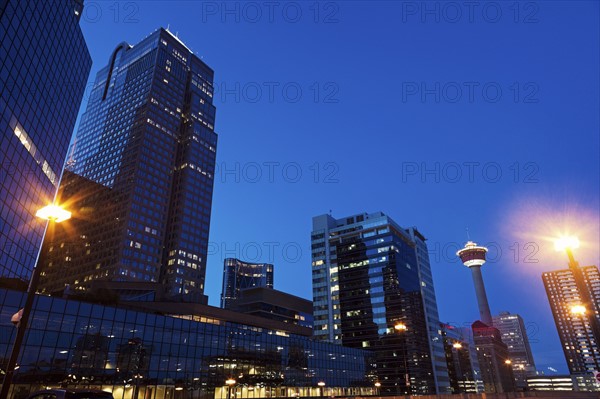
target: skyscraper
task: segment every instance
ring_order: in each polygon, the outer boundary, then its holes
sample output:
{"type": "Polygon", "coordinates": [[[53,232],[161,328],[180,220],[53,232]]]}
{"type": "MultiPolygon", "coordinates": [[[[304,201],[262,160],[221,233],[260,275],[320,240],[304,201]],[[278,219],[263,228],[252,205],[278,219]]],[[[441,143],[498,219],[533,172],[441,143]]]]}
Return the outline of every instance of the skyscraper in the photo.
{"type": "MultiPolygon", "coordinates": [[[[212,103],[213,91],[213,71],[180,40],[166,29],[158,29],[134,46],[124,42],[118,44],[108,59],[108,64],[98,72],[86,110],[83,114],[69,162],[70,168],[74,173],[109,189],[116,202],[113,212],[103,212],[103,218],[110,221],[110,227],[104,234],[115,239],[110,244],[111,258],[101,261],[93,256],[71,260],[88,280],[103,279],[112,281],[157,283],[164,287],[165,295],[173,300],[205,302],[204,286],[217,140],[214,128],[216,110],[212,103]]],[[[74,285],[83,287],[83,280],[78,280],[74,285]]],[[[51,267],[61,268],[65,265],[55,264],[51,267]]],[[[73,234],[87,235],[83,230],[73,234]]]]}
{"type": "Polygon", "coordinates": [[[590,374],[600,369],[600,350],[599,345],[594,336],[593,326],[587,319],[588,315],[600,321],[600,273],[597,266],[578,267],[583,283],[583,287],[588,293],[582,293],[576,281],[576,277],[572,268],[543,273],[542,277],[552,312],[570,373],[575,375],[580,374],[590,374]],[[581,306],[585,296],[589,298],[588,308],[581,306]]]}
{"type": "Polygon", "coordinates": [[[523,319],[520,315],[507,312],[500,312],[499,315],[493,317],[494,326],[500,331],[502,341],[507,345],[509,356],[515,377],[518,390],[527,388],[527,376],[536,372],[535,365],[526,328],[523,319]]]}
{"type": "Polygon", "coordinates": [[[0,131],[2,138],[0,149],[0,189],[2,193],[0,200],[1,217],[0,222],[0,277],[9,278],[28,279],[33,269],[42,240],[45,224],[35,218],[36,211],[52,202],[57,189],[64,162],[91,66],[91,59],[78,21],[83,9],[82,0],[32,1],[2,0],[0,6],[0,131]]]}
{"type": "Polygon", "coordinates": [[[404,229],[383,213],[377,212],[336,219],[329,215],[313,217],[312,245],[314,336],[318,339],[347,346],[370,349],[375,355],[377,366],[377,377],[381,385],[381,393],[389,395],[405,393],[424,394],[449,391],[449,382],[445,364],[444,350],[437,312],[437,307],[425,239],[416,229],[404,229]]]}
{"type": "Polygon", "coordinates": [[[223,282],[221,298],[221,307],[229,309],[232,301],[240,297],[240,291],[244,289],[258,287],[273,288],[273,264],[246,262],[233,258],[224,258],[223,282]]]}

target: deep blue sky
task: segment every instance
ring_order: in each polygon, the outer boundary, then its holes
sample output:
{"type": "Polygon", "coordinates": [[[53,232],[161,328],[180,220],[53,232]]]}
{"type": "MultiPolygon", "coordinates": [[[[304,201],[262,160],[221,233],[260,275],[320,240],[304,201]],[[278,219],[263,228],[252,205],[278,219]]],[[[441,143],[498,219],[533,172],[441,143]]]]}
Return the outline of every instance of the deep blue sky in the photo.
{"type": "Polygon", "coordinates": [[[136,1],[89,1],[81,22],[94,63],[91,78],[106,62],[115,45],[124,40],[134,44],[158,27],[167,25],[215,71],[219,168],[216,175],[206,289],[211,304],[219,304],[223,257],[232,256],[276,263],[275,288],[311,299],[310,234],[312,216],[332,211],[333,217],[382,210],[404,226],[415,225],[428,237],[441,320],[458,324],[469,323],[478,317],[470,274],[453,256],[457,246],[464,243],[468,226],[471,238],[490,247],[492,260],[483,270],[493,313],[506,310],[523,315],[529,327],[538,369],[553,367],[565,373],[566,366],[541,280],[541,272],[565,266],[565,257],[554,252],[546,239],[563,230],[579,233],[585,244],[577,254],[582,264],[599,264],[599,2],[590,1],[511,2],[482,2],[471,11],[464,2],[428,2],[425,11],[421,2],[279,2],[271,7],[272,2],[136,1]]]}

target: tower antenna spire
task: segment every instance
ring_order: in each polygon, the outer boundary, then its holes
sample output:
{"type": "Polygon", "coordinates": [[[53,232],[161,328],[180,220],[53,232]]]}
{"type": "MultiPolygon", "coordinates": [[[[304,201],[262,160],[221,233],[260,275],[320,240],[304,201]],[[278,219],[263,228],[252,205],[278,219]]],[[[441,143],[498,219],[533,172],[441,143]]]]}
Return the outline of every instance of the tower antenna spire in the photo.
{"type": "Polygon", "coordinates": [[[468,242],[469,241],[471,241],[470,238],[469,229],[470,228],[466,227],[466,233],[468,242]]]}

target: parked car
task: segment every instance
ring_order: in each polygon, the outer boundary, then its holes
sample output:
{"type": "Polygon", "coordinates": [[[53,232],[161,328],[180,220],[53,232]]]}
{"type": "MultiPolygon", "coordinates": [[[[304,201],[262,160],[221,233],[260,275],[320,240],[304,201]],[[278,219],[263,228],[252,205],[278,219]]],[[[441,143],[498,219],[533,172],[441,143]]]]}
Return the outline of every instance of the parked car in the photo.
{"type": "Polygon", "coordinates": [[[100,390],[86,389],[47,389],[30,394],[27,399],[114,399],[112,393],[100,390]]]}

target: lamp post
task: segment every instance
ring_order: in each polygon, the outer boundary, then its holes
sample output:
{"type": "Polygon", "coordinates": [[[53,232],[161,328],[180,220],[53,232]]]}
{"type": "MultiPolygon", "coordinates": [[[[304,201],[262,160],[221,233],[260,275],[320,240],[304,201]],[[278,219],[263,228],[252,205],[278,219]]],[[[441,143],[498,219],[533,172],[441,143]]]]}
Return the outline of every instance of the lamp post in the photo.
{"type": "Polygon", "coordinates": [[[568,265],[573,275],[575,281],[576,287],[581,299],[581,303],[571,306],[571,313],[581,317],[582,321],[587,321],[590,326],[592,336],[597,346],[600,341],[600,323],[596,317],[594,304],[591,298],[590,293],[586,285],[582,271],[574,257],[573,250],[579,247],[580,243],[578,238],[574,236],[564,236],[555,240],[554,244],[555,250],[566,252],[569,261],[568,265]]]}
{"type": "MultiPolygon", "coordinates": [[[[408,352],[406,343],[406,339],[403,346],[404,350],[403,351],[403,360],[404,364],[405,378],[406,394],[410,394],[410,379],[408,369],[408,361],[407,363],[408,352]]],[[[397,332],[402,333],[406,332],[409,328],[403,323],[399,322],[395,324],[394,328],[397,332]]]]}
{"type": "Polygon", "coordinates": [[[228,388],[227,393],[227,399],[231,399],[231,390],[232,386],[236,384],[236,380],[232,378],[228,378],[225,382],[228,388]]]}
{"type": "Polygon", "coordinates": [[[324,381],[320,381],[316,384],[319,386],[320,392],[320,396],[323,397],[324,395],[324,389],[325,385],[326,385],[324,381]]]}
{"type": "Polygon", "coordinates": [[[515,386],[515,381],[514,376],[512,372],[512,362],[510,359],[506,359],[504,362],[507,367],[507,375],[511,380],[511,388],[513,392],[516,391],[515,386]]]}
{"type": "MultiPolygon", "coordinates": [[[[461,356],[460,351],[463,347],[462,343],[459,341],[455,341],[452,345],[454,352],[452,353],[452,357],[454,368],[456,384],[454,388],[457,394],[462,391],[463,387],[461,387],[461,381],[464,381],[464,375],[462,369],[461,361],[460,356],[461,356]]],[[[450,369],[449,372],[450,375],[450,369]]],[[[465,385],[467,384],[462,384],[465,385]]]]}
{"type": "MultiPolygon", "coordinates": [[[[0,393],[0,399],[6,399],[13,379],[17,360],[19,355],[35,297],[35,294],[41,273],[40,268],[38,264],[41,252],[41,246],[40,246],[29,283],[24,306],[13,319],[16,323],[17,331],[15,339],[6,369],[6,372],[0,393]]],[[[42,246],[50,222],[59,223],[68,219],[71,217],[71,213],[57,205],[51,204],[41,209],[36,212],[36,217],[46,220],[46,224],[42,238],[42,246]]]]}

